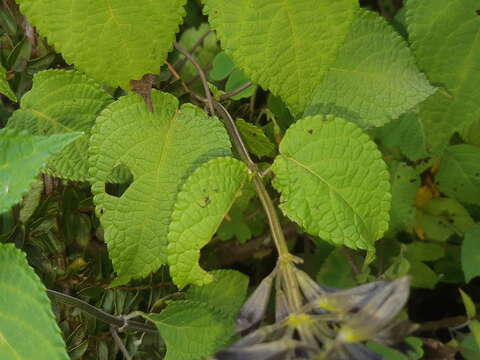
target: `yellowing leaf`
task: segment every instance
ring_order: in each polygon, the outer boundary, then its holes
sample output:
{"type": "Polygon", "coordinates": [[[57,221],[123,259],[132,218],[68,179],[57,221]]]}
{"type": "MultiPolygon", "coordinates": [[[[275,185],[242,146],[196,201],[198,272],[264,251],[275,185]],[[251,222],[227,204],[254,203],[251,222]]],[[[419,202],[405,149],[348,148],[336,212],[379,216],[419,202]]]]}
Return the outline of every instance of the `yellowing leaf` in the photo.
{"type": "Polygon", "coordinates": [[[170,266],[170,273],[175,283],[181,288],[188,284],[203,285],[211,282],[213,278],[199,266],[200,249],[208,243],[218,228],[239,194],[247,178],[248,172],[246,166],[238,160],[227,158],[218,158],[202,165],[189,177],[178,195],[172,215],[168,238],[168,262],[170,266]]]}
{"type": "Polygon", "coordinates": [[[38,30],[60,52],[67,62],[72,63],[80,70],[87,73],[96,79],[113,86],[120,86],[129,90],[129,80],[137,80],[147,73],[157,73],[171,48],[185,12],[184,7],[186,0],[84,0],[80,1],[60,0],[17,0],[22,12],[38,30]]]}
{"type": "Polygon", "coordinates": [[[105,109],[99,117],[93,131],[90,146],[90,154],[92,190],[97,213],[105,229],[105,237],[114,268],[119,276],[116,283],[121,284],[132,278],[144,277],[167,262],[167,234],[176,198],[184,182],[193,171],[204,162],[220,156],[227,156],[231,154],[229,138],[219,119],[208,117],[201,109],[188,104],[182,106],[178,111],[178,101],[174,96],[153,90],[152,95],[154,113],[148,111],[142,98],[135,94],[125,96],[105,109]],[[120,166],[128,168],[133,176],[133,182],[120,198],[108,194],[105,190],[105,184],[111,172],[120,166]]]}
{"type": "Polygon", "coordinates": [[[382,236],[388,227],[391,196],[390,191],[389,173],[374,142],[356,125],[341,119],[321,116],[303,118],[288,129],[280,146],[280,154],[274,162],[273,170],[276,176],[275,186],[282,194],[280,206],[286,215],[301,225],[310,233],[338,245],[343,244],[355,249],[372,249],[374,242],[382,236]]]}

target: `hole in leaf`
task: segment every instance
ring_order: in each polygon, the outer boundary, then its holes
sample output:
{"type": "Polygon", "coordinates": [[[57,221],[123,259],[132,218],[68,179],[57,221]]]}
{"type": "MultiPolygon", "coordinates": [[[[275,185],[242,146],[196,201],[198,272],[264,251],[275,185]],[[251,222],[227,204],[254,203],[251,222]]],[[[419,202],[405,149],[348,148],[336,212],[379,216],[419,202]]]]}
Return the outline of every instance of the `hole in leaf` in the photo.
{"type": "Polygon", "coordinates": [[[108,177],[108,181],[105,185],[105,192],[110,195],[116,197],[121,198],[128,189],[133,181],[133,175],[128,167],[122,164],[120,164],[114,167],[108,177]]]}

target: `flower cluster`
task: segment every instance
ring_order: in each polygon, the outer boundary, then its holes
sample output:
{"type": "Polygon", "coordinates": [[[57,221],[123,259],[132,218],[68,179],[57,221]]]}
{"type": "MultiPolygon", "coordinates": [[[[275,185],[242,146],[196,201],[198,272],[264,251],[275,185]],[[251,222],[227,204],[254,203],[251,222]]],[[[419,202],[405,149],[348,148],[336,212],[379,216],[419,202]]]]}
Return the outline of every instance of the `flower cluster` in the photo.
{"type": "Polygon", "coordinates": [[[345,290],[332,289],[320,286],[305,273],[291,263],[279,263],[273,272],[264,279],[245,303],[237,318],[237,332],[244,337],[231,346],[217,353],[214,357],[219,360],[289,360],[300,359],[345,360],[380,360],[384,358],[368,349],[363,343],[367,341],[374,341],[391,346],[400,342],[414,329],[410,322],[399,320],[397,316],[406,303],[409,295],[410,280],[407,276],[391,282],[377,281],[345,290]],[[275,323],[257,328],[265,317],[274,282],[275,286],[275,323]],[[286,288],[287,283],[292,287],[292,282],[284,281],[289,274],[293,275],[294,283],[301,297],[301,307],[292,310],[291,289],[286,288]]]}

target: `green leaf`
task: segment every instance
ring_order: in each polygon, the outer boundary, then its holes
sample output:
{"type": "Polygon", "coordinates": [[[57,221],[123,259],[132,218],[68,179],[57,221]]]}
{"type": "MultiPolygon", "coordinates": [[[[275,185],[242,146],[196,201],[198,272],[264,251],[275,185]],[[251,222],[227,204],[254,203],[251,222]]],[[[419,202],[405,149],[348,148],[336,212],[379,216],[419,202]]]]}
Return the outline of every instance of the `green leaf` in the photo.
{"type": "Polygon", "coordinates": [[[187,300],[190,300],[203,303],[220,312],[228,316],[234,317],[239,312],[247,294],[249,278],[245,275],[237,271],[231,270],[215,270],[210,273],[215,280],[205,286],[190,286],[187,290],[185,295],[187,300]]]}
{"type": "Polygon", "coordinates": [[[98,118],[91,137],[90,154],[92,190],[97,213],[105,229],[105,237],[114,268],[118,275],[117,284],[125,283],[132,278],[144,277],[167,262],[167,233],[177,194],[188,177],[197,167],[207,161],[220,156],[227,156],[231,154],[229,138],[219,119],[209,117],[200,109],[189,104],[184,105],[178,110],[178,101],[174,96],[152,90],[153,114],[148,111],[142,98],[135,94],[125,96],[105,109],[98,118]],[[121,197],[115,197],[105,192],[105,184],[111,171],[119,166],[123,166],[129,169],[133,175],[134,181],[121,197]]]}
{"type": "Polygon", "coordinates": [[[80,137],[81,133],[74,133],[53,135],[48,137],[31,135],[26,133],[11,129],[2,129],[0,132],[0,147],[2,150],[0,157],[0,214],[9,210],[12,206],[21,201],[22,196],[27,192],[32,184],[35,180],[37,174],[51,156],[57,154],[66,146],[80,137]]]}
{"type": "Polygon", "coordinates": [[[453,199],[447,198],[435,198],[429,202],[423,207],[418,209],[417,214],[417,225],[425,234],[428,239],[439,241],[446,241],[452,234],[462,235],[474,225],[474,222],[468,212],[460,203],[453,199]]]}
{"type": "Polygon", "coordinates": [[[68,63],[73,63],[78,69],[87,73],[95,79],[113,86],[119,86],[129,90],[129,80],[140,79],[145,73],[157,73],[171,48],[185,12],[184,7],[186,0],[163,0],[139,2],[135,0],[85,0],[81,2],[73,2],[69,0],[17,0],[22,12],[38,30],[62,55],[68,63]]]}
{"type": "Polygon", "coordinates": [[[280,207],[288,217],[297,222],[310,233],[338,245],[345,245],[355,249],[373,249],[374,242],[382,236],[388,227],[391,195],[388,170],[376,146],[358,126],[341,119],[320,115],[302,119],[288,129],[280,146],[280,154],[275,161],[272,169],[276,175],[274,185],[282,194],[280,207]]]}
{"type": "Polygon", "coordinates": [[[477,345],[478,346],[480,346],[480,322],[477,320],[473,320],[469,322],[469,327],[477,345]]]}
{"type": "MultiPolygon", "coordinates": [[[[319,271],[316,278],[317,282],[323,285],[344,289],[357,285],[352,268],[347,259],[342,253],[340,249],[335,249],[326,258],[319,271]]],[[[361,265],[361,263],[356,265],[361,265]]]]}
{"type": "Polygon", "coordinates": [[[395,360],[409,360],[406,355],[402,354],[401,352],[381,343],[373,342],[369,341],[366,345],[368,349],[369,349],[382,356],[382,359],[395,360]]]}
{"type": "Polygon", "coordinates": [[[234,1],[216,0],[204,0],[204,10],[209,16],[209,22],[216,31],[224,49],[238,67],[244,71],[247,77],[264,88],[279,96],[298,114],[302,113],[310,103],[315,90],[324,77],[327,70],[335,60],[336,54],[350,29],[355,14],[358,9],[358,2],[354,0],[339,0],[335,1],[323,0],[238,0],[234,1]]]}
{"type": "Polygon", "coordinates": [[[416,193],[421,184],[421,179],[416,173],[414,169],[401,162],[394,162],[390,167],[392,185],[392,205],[390,213],[391,222],[390,227],[395,230],[399,230],[412,229],[415,224],[416,214],[416,209],[415,205],[416,197],[416,193]]]}
{"type": "Polygon", "coordinates": [[[15,102],[17,101],[15,94],[10,87],[10,86],[7,80],[7,75],[6,70],[0,63],[0,94],[2,94],[9,98],[11,100],[15,102]]]}
{"type": "Polygon", "coordinates": [[[333,114],[358,123],[361,127],[382,126],[424,100],[436,90],[429,84],[424,75],[417,69],[414,57],[403,38],[381,17],[373,12],[361,11],[359,15],[355,20],[345,42],[338,52],[336,60],[330,67],[323,80],[316,88],[309,107],[304,115],[312,115],[320,113],[333,114]]]}
{"type": "Polygon", "coordinates": [[[474,303],[471,297],[465,292],[461,289],[459,289],[466,311],[468,319],[473,319],[476,315],[476,308],[474,303]]]}
{"type": "MultiPolygon", "coordinates": [[[[197,28],[189,28],[182,33],[179,43],[186,49],[189,50],[195,48],[192,54],[203,69],[210,65],[215,58],[220,49],[215,33],[211,31],[208,24],[204,23],[197,28]],[[207,32],[210,32],[203,40],[200,46],[196,45],[207,32]]],[[[183,80],[187,82],[199,74],[198,73],[194,66],[190,61],[186,61],[180,70],[180,74],[183,80]]],[[[185,58],[183,54],[178,54],[177,61],[185,61],[185,58]]],[[[199,90],[203,91],[202,86],[199,90]]]]}
{"type": "Polygon", "coordinates": [[[33,89],[22,97],[20,109],[14,112],[8,123],[8,127],[27,130],[35,135],[47,135],[80,131],[84,132],[83,136],[50,160],[45,172],[63,178],[78,181],[86,181],[88,177],[88,143],[91,129],[97,116],[103,108],[107,106],[112,100],[111,96],[102,89],[97,83],[77,71],[53,70],[48,70],[36,74],[33,81],[33,89]]]}
{"type": "Polygon", "coordinates": [[[154,322],[167,346],[167,352],[164,360],[200,360],[212,354],[226,344],[228,340],[233,334],[234,323],[229,319],[224,318],[220,313],[215,311],[201,303],[190,301],[175,301],[159,314],[151,314],[146,317],[154,322]]]}
{"type": "Polygon", "coordinates": [[[224,52],[219,52],[216,56],[213,61],[212,65],[212,69],[209,73],[210,77],[213,81],[221,81],[227,78],[235,68],[234,64],[228,55],[224,52]]]}
{"type": "Polygon", "coordinates": [[[480,205],[480,148],[471,145],[463,144],[448,147],[445,152],[440,164],[438,173],[435,175],[437,186],[441,192],[462,202],[480,205]]]}
{"type": "Polygon", "coordinates": [[[0,244],[0,303],[0,352],[2,360],[52,360],[69,360],[61,333],[51,309],[51,305],[44,286],[27,261],[24,253],[15,248],[13,244],[0,244]]]}
{"type": "Polygon", "coordinates": [[[427,142],[429,150],[433,152],[441,151],[448,143],[450,137],[466,123],[470,123],[480,118],[480,90],[478,86],[480,79],[480,18],[477,13],[478,7],[478,0],[409,0],[407,4],[407,22],[410,41],[418,62],[420,69],[425,72],[432,83],[444,88],[438,92],[421,105],[420,117],[427,130],[427,142]]]}
{"type": "Polygon", "coordinates": [[[248,170],[242,162],[231,158],[218,158],[202,165],[189,177],[178,195],[171,218],[168,236],[168,263],[170,267],[170,273],[176,285],[181,288],[188,284],[205,285],[213,280],[212,276],[202,269],[199,265],[200,251],[210,240],[239,195],[248,175],[248,170]]]}
{"type": "Polygon", "coordinates": [[[465,276],[465,280],[468,284],[474,277],[480,276],[480,225],[476,223],[476,225],[467,231],[461,247],[461,258],[462,268],[465,276]]]}
{"type": "MultiPolygon", "coordinates": [[[[238,69],[234,69],[230,75],[226,83],[225,88],[225,92],[230,92],[235,90],[249,81],[249,80],[245,75],[242,70],[238,69]]],[[[243,98],[247,98],[252,96],[255,92],[255,87],[256,86],[252,85],[239,93],[231,97],[232,100],[239,100],[243,98]]]]}
{"type": "Polygon", "coordinates": [[[407,253],[407,258],[412,260],[423,261],[434,261],[443,258],[445,255],[445,248],[439,244],[419,241],[416,241],[406,245],[407,253]]]}
{"type": "Polygon", "coordinates": [[[426,149],[425,136],[425,132],[423,127],[423,123],[419,120],[418,115],[414,113],[408,113],[401,116],[397,119],[387,124],[383,127],[379,129],[379,134],[380,140],[384,146],[392,148],[397,148],[408,158],[413,161],[428,157],[426,149]]]}
{"type": "Polygon", "coordinates": [[[411,285],[414,287],[432,289],[434,289],[436,285],[440,279],[438,275],[428,266],[422,262],[414,260],[410,261],[410,267],[409,271],[412,278],[411,285]]]}
{"type": "Polygon", "coordinates": [[[260,158],[266,156],[272,156],[275,152],[275,146],[265,134],[262,129],[242,119],[237,119],[236,122],[237,127],[248,148],[249,151],[255,155],[260,158]]]}

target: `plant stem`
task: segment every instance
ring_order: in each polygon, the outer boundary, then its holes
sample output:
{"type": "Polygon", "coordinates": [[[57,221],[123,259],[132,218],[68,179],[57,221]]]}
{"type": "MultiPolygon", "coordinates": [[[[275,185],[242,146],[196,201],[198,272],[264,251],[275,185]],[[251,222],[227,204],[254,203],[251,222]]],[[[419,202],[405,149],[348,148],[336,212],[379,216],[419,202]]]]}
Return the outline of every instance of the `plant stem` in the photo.
{"type": "Polygon", "coordinates": [[[73,306],[87,314],[103,322],[111,325],[115,327],[122,327],[127,330],[147,332],[148,333],[157,333],[158,331],[154,326],[136,321],[126,320],[124,318],[111,315],[79,299],[53,290],[47,289],[47,293],[50,298],[64,304],[73,306]]]}
{"type": "Polygon", "coordinates": [[[213,100],[210,90],[208,86],[208,82],[206,78],[205,74],[200,65],[192,55],[182,47],[179,43],[175,42],[174,45],[177,50],[181,53],[193,64],[197,71],[199,75],[204,88],[205,93],[209,110],[212,114],[214,113],[213,100]]]}
{"type": "Polygon", "coordinates": [[[230,98],[240,93],[246,89],[252,86],[254,84],[250,81],[231,91],[220,96],[220,101],[222,101],[230,98]]]}

